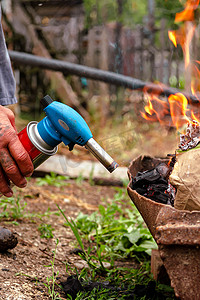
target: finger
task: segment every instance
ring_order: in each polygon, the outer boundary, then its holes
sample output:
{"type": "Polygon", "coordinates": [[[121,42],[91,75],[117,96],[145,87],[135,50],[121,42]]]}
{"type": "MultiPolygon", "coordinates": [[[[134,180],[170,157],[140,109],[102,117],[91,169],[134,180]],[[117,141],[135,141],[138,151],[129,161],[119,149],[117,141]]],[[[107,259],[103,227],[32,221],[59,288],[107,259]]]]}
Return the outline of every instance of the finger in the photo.
{"type": "Polygon", "coordinates": [[[11,187],[9,185],[9,181],[7,177],[6,177],[4,172],[3,171],[2,167],[0,165],[0,191],[3,195],[7,197],[11,197],[13,194],[11,187]]]}
{"type": "Polygon", "coordinates": [[[9,109],[4,107],[3,106],[4,112],[8,118],[12,126],[15,130],[17,133],[17,131],[15,123],[15,117],[14,113],[9,109]]]}
{"type": "Polygon", "coordinates": [[[33,169],[33,164],[28,153],[24,148],[22,144],[19,140],[17,136],[9,142],[8,147],[10,154],[16,163],[22,175],[28,177],[32,175],[34,168],[33,169]]]}
{"type": "Polygon", "coordinates": [[[0,163],[6,175],[16,186],[21,187],[25,187],[27,183],[26,179],[22,175],[18,167],[15,162],[12,158],[8,150],[4,148],[5,149],[1,149],[0,154],[0,163]]]}

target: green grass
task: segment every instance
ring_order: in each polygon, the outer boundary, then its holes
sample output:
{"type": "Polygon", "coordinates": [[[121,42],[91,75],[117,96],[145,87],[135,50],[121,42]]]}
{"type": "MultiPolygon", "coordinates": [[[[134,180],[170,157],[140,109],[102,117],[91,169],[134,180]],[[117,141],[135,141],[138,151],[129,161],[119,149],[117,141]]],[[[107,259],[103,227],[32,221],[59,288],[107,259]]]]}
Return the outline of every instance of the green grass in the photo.
{"type": "Polygon", "coordinates": [[[139,258],[142,254],[151,256],[151,250],[157,248],[157,246],[153,238],[148,229],[144,224],[143,220],[133,204],[128,205],[131,208],[126,208],[125,203],[129,203],[127,198],[125,189],[118,189],[112,201],[106,205],[99,205],[98,211],[89,215],[80,213],[76,219],[75,223],[82,237],[90,242],[92,240],[98,241],[99,244],[103,245],[105,258],[123,258],[134,257],[139,258]]]}
{"type": "Polygon", "coordinates": [[[68,184],[67,181],[69,178],[69,177],[61,175],[58,175],[53,172],[49,173],[51,174],[47,174],[44,178],[37,178],[36,180],[36,184],[39,186],[45,186],[49,185],[52,186],[61,187],[68,184]]]}
{"type": "Polygon", "coordinates": [[[22,219],[25,215],[25,209],[27,205],[26,201],[22,203],[21,199],[18,195],[18,197],[9,197],[11,198],[2,197],[0,201],[0,218],[5,218],[10,220],[14,220],[16,221],[22,219]]]}
{"type": "Polygon", "coordinates": [[[89,215],[81,212],[75,220],[69,219],[65,216],[64,212],[59,208],[60,211],[66,221],[65,225],[70,227],[74,234],[78,243],[84,254],[82,255],[90,267],[98,267],[94,262],[98,261],[98,265],[101,269],[105,269],[103,262],[109,261],[112,265],[116,259],[136,258],[138,262],[142,259],[149,259],[151,254],[151,250],[158,248],[151,234],[144,224],[143,220],[134,205],[129,203],[125,189],[116,189],[116,190],[114,198],[110,203],[106,201],[107,205],[99,205],[99,210],[89,215]],[[87,242],[87,251],[85,250],[83,240],[87,242]],[[127,204],[129,204],[129,208],[127,208],[127,204]]]}
{"type": "Polygon", "coordinates": [[[43,223],[39,225],[38,230],[40,232],[40,236],[41,238],[45,238],[47,239],[52,238],[54,237],[53,232],[56,229],[52,228],[53,227],[49,224],[43,223]]]}
{"type": "MultiPolygon", "coordinates": [[[[5,221],[12,221],[15,225],[19,225],[17,221],[21,220],[25,218],[33,219],[36,218],[40,220],[44,220],[44,217],[48,218],[53,215],[55,215],[60,216],[60,215],[59,211],[51,211],[48,207],[47,209],[44,213],[36,212],[29,212],[27,209],[27,202],[23,200],[20,196],[14,196],[9,198],[3,197],[1,198],[0,203],[0,219],[5,219],[5,221]]],[[[46,231],[48,228],[48,226],[46,226],[46,231]]],[[[27,198],[30,195],[26,195],[27,198]]]]}
{"type": "MultiPolygon", "coordinates": [[[[98,299],[98,300],[111,299],[129,299],[127,294],[134,293],[134,300],[141,299],[149,299],[145,294],[142,296],[137,295],[135,291],[140,285],[147,289],[149,283],[153,282],[155,286],[154,294],[152,299],[156,300],[165,299],[171,300],[175,299],[174,292],[172,288],[168,286],[159,284],[153,280],[150,268],[150,258],[151,250],[157,247],[149,231],[146,227],[139,213],[133,204],[129,204],[125,188],[116,188],[116,192],[114,198],[110,202],[106,201],[107,205],[100,205],[98,211],[89,215],[81,213],[75,220],[67,218],[63,211],[58,207],[65,220],[65,225],[70,227],[74,234],[78,245],[82,251],[80,257],[87,262],[88,268],[83,268],[79,275],[75,267],[74,270],[70,267],[70,274],[76,274],[83,287],[92,281],[104,282],[108,282],[114,289],[100,288],[93,289],[91,292],[83,291],[78,293],[75,300],[98,299]],[[133,268],[121,267],[117,267],[117,263],[118,259],[131,262],[134,258],[138,267],[133,268]],[[110,266],[105,266],[105,262],[109,262],[110,266]]],[[[69,267],[66,263],[66,269],[69,273],[69,267]]],[[[72,299],[70,296],[66,299],[72,299]]]]}
{"type": "MultiPolygon", "coordinates": [[[[0,204],[0,216],[12,220],[16,221],[23,218],[38,218],[43,221],[43,217],[49,217],[53,214],[64,217],[65,225],[70,227],[76,239],[78,246],[82,251],[80,257],[87,262],[88,267],[84,268],[79,272],[67,263],[63,264],[69,274],[76,274],[84,288],[90,281],[107,282],[113,286],[113,290],[105,288],[97,289],[93,289],[91,292],[83,291],[77,294],[76,300],[96,299],[100,300],[107,299],[125,299],[126,293],[132,293],[134,288],[141,284],[147,286],[149,282],[153,281],[150,269],[150,259],[151,249],[157,247],[150,233],[146,227],[139,213],[128,197],[125,188],[115,188],[116,191],[113,199],[102,199],[102,203],[99,207],[97,211],[89,215],[80,213],[75,220],[67,218],[63,210],[58,207],[60,211],[52,212],[48,209],[44,214],[36,213],[29,213],[26,209],[26,203],[20,197],[6,198],[2,198],[0,204]],[[118,267],[118,260],[131,262],[136,261],[136,268],[118,267]]],[[[59,274],[55,272],[55,255],[58,244],[58,239],[56,243],[56,248],[53,252],[53,257],[50,263],[47,267],[52,269],[52,275],[46,278],[46,282],[43,283],[46,287],[50,297],[52,300],[61,299],[58,292],[60,287],[57,282],[59,274]]],[[[162,285],[156,283],[154,300],[167,299],[171,300],[175,299],[173,290],[168,286],[162,285]],[[163,298],[158,298],[159,294],[163,298]]],[[[43,222],[38,229],[42,238],[54,238],[53,234],[54,228],[43,222]]],[[[135,296],[134,299],[147,299],[146,296],[142,297],[135,296]]]]}
{"type": "Polygon", "coordinates": [[[50,277],[47,277],[47,283],[42,283],[47,287],[48,293],[49,295],[52,300],[61,300],[59,293],[55,291],[55,287],[57,284],[57,278],[59,274],[59,271],[55,272],[55,260],[56,252],[59,241],[60,240],[56,240],[56,247],[54,251],[53,252],[53,258],[50,263],[51,264],[44,267],[51,268],[52,274],[50,277]]]}

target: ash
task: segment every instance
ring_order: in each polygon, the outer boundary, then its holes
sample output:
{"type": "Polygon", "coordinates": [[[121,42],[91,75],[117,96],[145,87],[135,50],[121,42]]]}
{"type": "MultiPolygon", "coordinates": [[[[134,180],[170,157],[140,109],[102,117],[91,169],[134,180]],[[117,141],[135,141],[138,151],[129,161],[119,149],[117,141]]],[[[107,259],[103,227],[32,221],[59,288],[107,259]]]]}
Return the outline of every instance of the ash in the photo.
{"type": "Polygon", "coordinates": [[[188,123],[187,125],[186,134],[181,134],[180,137],[180,141],[179,148],[180,150],[185,151],[196,147],[200,142],[200,124],[195,120],[193,120],[192,123],[188,123]]]}

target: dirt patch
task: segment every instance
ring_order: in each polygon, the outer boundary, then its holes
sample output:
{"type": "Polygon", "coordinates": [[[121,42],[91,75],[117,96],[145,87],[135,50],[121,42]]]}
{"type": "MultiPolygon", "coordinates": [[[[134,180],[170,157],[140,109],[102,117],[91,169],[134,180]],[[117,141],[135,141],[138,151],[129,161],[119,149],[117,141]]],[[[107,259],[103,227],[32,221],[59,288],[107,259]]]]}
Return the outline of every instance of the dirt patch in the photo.
{"type": "MultiPolygon", "coordinates": [[[[53,251],[56,246],[55,239],[59,240],[56,253],[55,266],[55,273],[58,272],[61,279],[65,280],[70,275],[66,271],[65,263],[67,262],[71,269],[75,268],[79,271],[84,267],[84,263],[78,255],[71,253],[75,246],[75,239],[72,231],[64,226],[64,220],[62,216],[58,216],[54,214],[49,215],[49,212],[59,211],[57,205],[64,211],[66,216],[71,217],[76,217],[81,212],[89,214],[98,209],[99,204],[106,205],[114,195],[116,191],[114,187],[96,186],[92,186],[86,181],[79,183],[75,181],[68,181],[67,186],[63,187],[46,186],[40,187],[36,185],[36,178],[31,178],[26,189],[16,189],[15,194],[20,196],[23,201],[27,202],[26,213],[33,214],[39,214],[41,217],[33,217],[21,218],[16,226],[13,222],[1,218],[1,225],[15,232],[18,239],[18,245],[14,249],[0,255],[0,299],[12,300],[21,299],[50,299],[47,290],[43,283],[47,283],[47,277],[53,276],[51,268],[45,266],[50,265],[53,258],[53,251]],[[55,238],[51,239],[41,238],[37,227],[42,223],[49,224],[55,229],[53,232],[55,238]],[[40,214],[44,214],[43,218],[40,214]]],[[[131,264],[131,262],[127,262],[127,266],[131,264]]]]}

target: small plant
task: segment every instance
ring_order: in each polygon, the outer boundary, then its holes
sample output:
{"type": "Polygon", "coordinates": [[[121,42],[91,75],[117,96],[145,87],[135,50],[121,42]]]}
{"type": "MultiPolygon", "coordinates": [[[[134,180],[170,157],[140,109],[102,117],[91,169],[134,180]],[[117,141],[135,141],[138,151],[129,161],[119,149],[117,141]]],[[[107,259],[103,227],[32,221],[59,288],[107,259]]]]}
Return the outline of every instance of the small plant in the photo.
{"type": "Polygon", "coordinates": [[[124,258],[132,256],[137,257],[141,256],[143,254],[151,255],[151,249],[155,249],[157,246],[153,238],[148,229],[144,226],[144,222],[139,213],[133,204],[131,209],[123,208],[121,203],[125,196],[123,189],[119,189],[115,195],[113,201],[105,207],[103,205],[99,205],[99,210],[89,215],[81,213],[78,216],[75,221],[77,228],[83,237],[90,241],[98,238],[98,243],[104,245],[104,252],[106,252],[108,257],[119,257],[124,258]]]}
{"type": "Polygon", "coordinates": [[[77,185],[81,185],[84,180],[84,178],[82,174],[83,173],[79,174],[79,175],[76,179],[76,183],[77,185]]]}
{"type": "Polygon", "coordinates": [[[44,285],[48,288],[48,292],[52,300],[61,300],[61,299],[59,295],[60,294],[55,291],[55,286],[57,285],[56,281],[58,277],[59,273],[59,271],[58,270],[55,274],[55,259],[57,247],[59,243],[58,238],[56,241],[56,247],[54,251],[53,252],[53,260],[52,260],[50,265],[44,266],[50,268],[51,268],[52,274],[50,277],[47,277],[47,285],[45,282],[44,285]]]}
{"type": "Polygon", "coordinates": [[[38,228],[38,230],[40,233],[40,237],[43,238],[48,238],[46,239],[52,238],[54,237],[53,232],[56,229],[52,228],[53,227],[49,224],[40,224],[38,228]]]}
{"type": "Polygon", "coordinates": [[[45,219],[43,218],[46,217],[48,218],[53,215],[60,216],[60,215],[59,211],[51,211],[49,207],[44,213],[39,212],[27,213],[27,215],[26,216],[30,218],[37,218],[41,220],[45,219]]]}
{"type": "MultiPolygon", "coordinates": [[[[148,299],[150,286],[155,300],[160,299],[169,299],[174,300],[175,298],[173,289],[167,286],[158,284],[152,280],[150,269],[150,262],[148,257],[138,264],[138,268],[116,268],[113,263],[110,269],[105,268],[103,263],[107,256],[112,264],[111,255],[115,257],[127,257],[127,249],[120,249],[121,253],[125,252],[126,255],[113,255],[112,251],[117,253],[119,249],[115,250],[115,248],[107,245],[107,241],[113,238],[112,242],[117,241],[118,244],[122,237],[128,238],[129,242],[133,240],[132,231],[137,229],[146,230],[140,217],[138,212],[133,208],[126,216],[120,218],[119,215],[123,215],[123,211],[121,206],[114,201],[124,200],[124,190],[119,189],[114,198],[113,202],[106,207],[99,206],[99,214],[95,213],[90,216],[86,215],[82,220],[81,227],[82,237],[84,233],[88,238],[95,237],[95,246],[91,247],[87,245],[87,250],[84,246],[80,232],[79,219],[75,221],[66,217],[62,210],[58,207],[65,220],[67,225],[71,228],[82,251],[79,256],[86,261],[89,267],[82,270],[79,276],[76,269],[75,271],[77,278],[80,280],[83,290],[77,293],[75,300],[82,300],[97,299],[102,300],[113,299],[136,299],[134,300],[148,299]],[[83,287],[92,282],[97,281],[103,277],[103,282],[107,282],[108,287],[100,283],[99,288],[94,288],[89,291],[83,287]],[[100,229],[104,230],[108,227],[108,232],[101,233],[100,229]],[[138,289],[141,291],[139,296],[136,294],[138,289]],[[115,215],[119,214],[115,221],[115,215]],[[109,223],[112,225],[109,229],[109,223]],[[107,255],[104,254],[108,251],[107,255]],[[119,232],[119,238],[117,237],[119,232]]],[[[136,247],[129,250],[133,253],[138,246],[140,252],[150,254],[150,249],[156,245],[151,240],[152,238],[149,232],[145,232],[145,238],[143,232],[140,231],[135,233],[136,237],[133,245],[136,247]],[[148,241],[153,243],[145,246],[148,241]]],[[[66,271],[69,271],[70,266],[66,265],[66,271]]],[[[70,295],[67,299],[72,299],[70,295]]],[[[94,245],[94,238],[92,242],[94,245]]]]}
{"type": "Polygon", "coordinates": [[[18,197],[2,198],[0,202],[0,217],[9,219],[18,220],[24,217],[25,215],[25,209],[27,204],[25,201],[22,205],[21,202],[21,200],[19,196],[18,197]]]}
{"type": "MultiPolygon", "coordinates": [[[[92,255],[92,249],[89,245],[89,247],[87,247],[87,252],[85,249],[81,238],[79,234],[78,229],[75,223],[71,218],[70,222],[62,210],[61,210],[59,206],[58,207],[61,213],[66,221],[66,225],[68,225],[71,229],[73,232],[75,237],[82,251],[82,253],[78,254],[82,257],[81,258],[85,260],[90,268],[95,271],[96,270],[105,270],[105,268],[102,261],[101,252],[103,251],[104,245],[100,246],[100,249],[97,250],[97,255],[96,257],[93,253],[92,255]]],[[[94,271],[93,276],[95,273],[94,271]]]]}
{"type": "Polygon", "coordinates": [[[37,185],[39,186],[52,185],[50,186],[62,187],[63,185],[67,185],[66,179],[67,181],[69,178],[69,177],[61,175],[58,175],[53,172],[51,172],[50,175],[48,174],[43,178],[37,178],[36,181],[37,185]]]}

